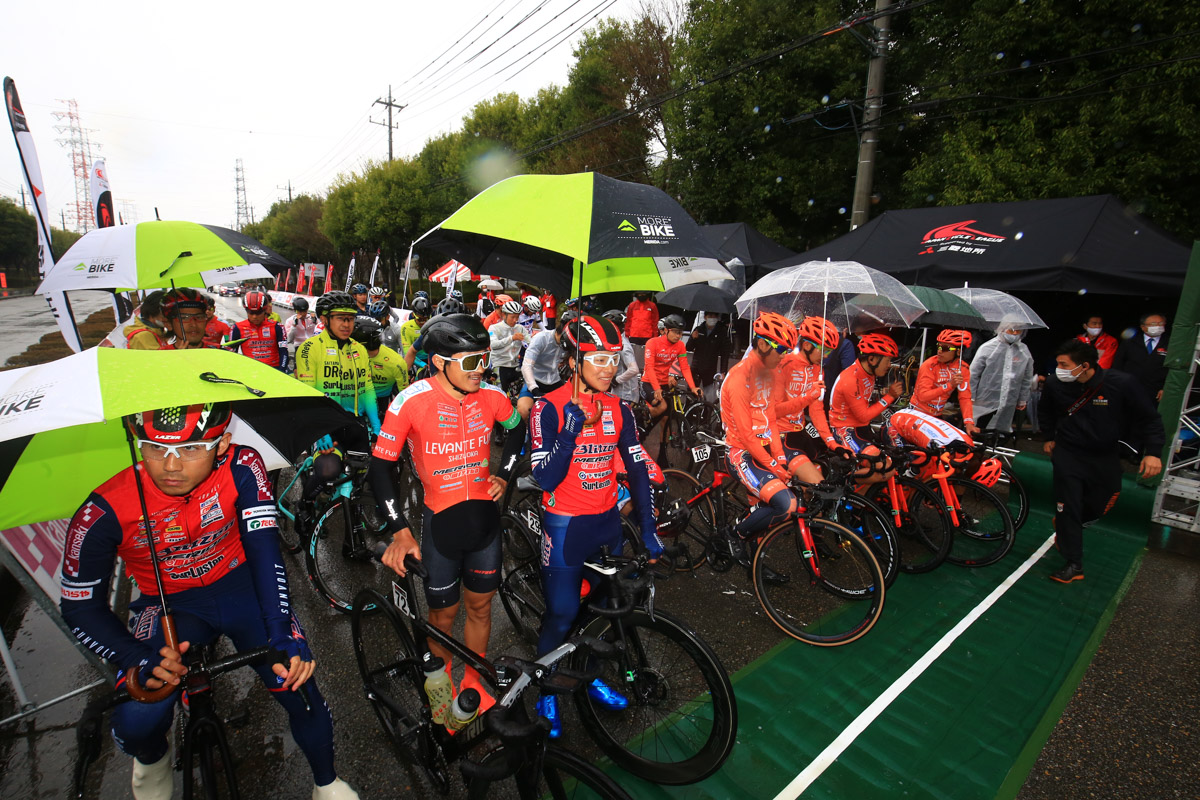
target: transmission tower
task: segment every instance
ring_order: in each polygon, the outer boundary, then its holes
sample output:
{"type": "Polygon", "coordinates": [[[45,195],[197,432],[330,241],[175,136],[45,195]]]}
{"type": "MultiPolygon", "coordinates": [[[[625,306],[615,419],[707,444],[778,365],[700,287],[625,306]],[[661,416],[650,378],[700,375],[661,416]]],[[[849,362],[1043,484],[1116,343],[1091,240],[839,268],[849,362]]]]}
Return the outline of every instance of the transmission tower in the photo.
{"type": "Polygon", "coordinates": [[[235,226],[238,231],[242,230],[244,226],[252,222],[250,210],[247,198],[243,165],[242,159],[236,159],[235,178],[236,200],[236,221],[235,226]]]}
{"type": "MultiPolygon", "coordinates": [[[[64,223],[73,227],[76,232],[83,233],[94,227],[92,204],[90,194],[90,169],[92,161],[92,144],[89,135],[95,131],[81,127],[77,103],[74,99],[57,101],[66,105],[66,111],[52,112],[54,117],[64,124],[54,126],[57,131],[65,136],[56,140],[60,145],[70,150],[72,166],[75,178],[75,203],[65,205],[64,223]]],[[[100,145],[96,143],[95,148],[100,149],[100,145]]]]}

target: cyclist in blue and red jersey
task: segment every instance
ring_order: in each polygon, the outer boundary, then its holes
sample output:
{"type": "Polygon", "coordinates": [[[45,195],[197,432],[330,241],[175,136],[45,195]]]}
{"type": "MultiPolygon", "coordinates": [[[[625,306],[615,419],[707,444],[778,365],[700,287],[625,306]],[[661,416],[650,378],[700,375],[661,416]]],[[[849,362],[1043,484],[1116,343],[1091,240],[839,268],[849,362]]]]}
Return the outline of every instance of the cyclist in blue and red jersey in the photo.
{"type": "MultiPolygon", "coordinates": [[[[570,626],[578,613],[584,563],[606,547],[617,553],[623,544],[618,507],[618,486],[614,453],[623,461],[645,546],[654,559],[663,551],[658,537],[646,455],[639,442],[630,406],[608,393],[620,359],[621,335],[609,320],[588,315],[564,325],[562,340],[568,355],[568,365],[577,377],[537,400],[531,413],[532,473],[543,490],[542,578],[547,605],[538,644],[538,655],[547,653],[565,641],[570,626]]],[[[613,708],[625,708],[627,699],[598,679],[587,688],[593,700],[613,708]]],[[[560,737],[562,728],[556,697],[547,693],[538,701],[538,712],[552,723],[551,737],[560,737]]]]}
{"type": "MultiPolygon", "coordinates": [[[[61,607],[64,618],[82,644],[120,668],[118,686],[135,667],[147,689],[158,689],[166,682],[178,685],[187,671],[185,654],[226,634],[240,651],[270,645],[288,655],[290,663],[256,667],[261,679],[288,714],[293,737],[314,771],[314,800],[347,800],[358,795],[335,775],[331,713],[313,683],[309,683],[311,711],[296,691],[311,678],[315,666],[302,629],[291,608],[285,566],[279,550],[271,483],[261,456],[251,448],[231,444],[229,404],[194,405],[143,412],[125,419],[139,445],[142,461],[118,473],[90,494],[69,525],[63,560],[61,607]],[[119,556],[142,592],[130,605],[131,622],[126,627],[106,603],[119,556]],[[139,494],[144,496],[163,586],[169,597],[179,640],[178,652],[164,644],[160,602],[139,494]]],[[[113,735],[122,751],[134,757],[133,795],[136,800],[167,800],[173,791],[172,764],[167,738],[178,694],[157,702],[120,704],[111,715],[113,735]]]]}
{"type": "MultiPolygon", "coordinates": [[[[490,636],[492,599],[499,584],[501,557],[500,514],[496,501],[503,496],[507,479],[525,441],[524,424],[503,391],[482,381],[490,353],[490,337],[477,317],[464,313],[437,316],[425,325],[415,346],[425,351],[436,374],[409,385],[389,406],[372,455],[369,478],[392,539],[382,562],[403,576],[405,555],[419,557],[427,571],[425,590],[430,622],[450,635],[461,603],[467,607],[463,643],[484,656],[490,636]],[[406,446],[424,490],[424,508],[406,510],[423,514],[422,541],[418,545],[396,497],[390,469],[406,446]],[[499,470],[489,471],[491,437],[495,423],[515,432],[508,437],[499,470]]],[[[461,688],[476,688],[484,700],[484,709],[494,702],[480,686],[478,674],[468,664],[461,688]]],[[[451,668],[451,653],[430,640],[430,649],[451,668]]]]}

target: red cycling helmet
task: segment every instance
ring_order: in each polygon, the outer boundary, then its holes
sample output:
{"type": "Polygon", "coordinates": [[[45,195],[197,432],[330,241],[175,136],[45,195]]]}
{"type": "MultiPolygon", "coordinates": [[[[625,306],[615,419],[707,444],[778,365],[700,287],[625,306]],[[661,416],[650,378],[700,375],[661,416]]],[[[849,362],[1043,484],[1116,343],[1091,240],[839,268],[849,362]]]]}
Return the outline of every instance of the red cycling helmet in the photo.
{"type": "Polygon", "coordinates": [[[876,333],[868,333],[862,335],[859,340],[858,351],[860,355],[877,355],[895,358],[899,356],[899,350],[895,341],[889,335],[876,333]]]}
{"type": "Polygon", "coordinates": [[[168,319],[174,319],[182,309],[189,309],[206,311],[207,307],[206,298],[194,289],[185,287],[170,289],[163,296],[161,302],[162,315],[168,319]]]}
{"type": "Polygon", "coordinates": [[[795,325],[786,317],[780,314],[772,312],[761,312],[755,320],[752,328],[754,336],[760,336],[789,350],[794,349],[797,343],[798,333],[795,325]]]}
{"type": "Polygon", "coordinates": [[[164,443],[195,441],[207,441],[219,438],[225,433],[232,416],[230,403],[210,403],[170,407],[130,415],[124,418],[137,438],[164,443]]]}
{"type": "Polygon", "coordinates": [[[995,486],[1001,474],[1001,463],[999,459],[994,456],[983,461],[979,468],[972,477],[972,480],[988,488],[995,486]]]}
{"type": "Polygon", "coordinates": [[[562,344],[568,353],[613,352],[621,352],[622,342],[620,332],[610,320],[590,315],[585,315],[565,325],[562,344]]]}
{"type": "Polygon", "coordinates": [[[250,312],[254,312],[269,311],[270,302],[264,292],[252,291],[244,294],[242,304],[245,309],[250,312]]]}
{"type": "Polygon", "coordinates": [[[936,341],[941,344],[945,344],[954,347],[965,348],[971,345],[973,338],[971,333],[965,330],[945,329],[938,334],[936,341]]]}
{"type": "Polygon", "coordinates": [[[810,316],[801,321],[797,327],[799,339],[809,342],[817,346],[832,349],[837,348],[840,342],[840,335],[834,324],[821,317],[815,316],[810,316]]]}

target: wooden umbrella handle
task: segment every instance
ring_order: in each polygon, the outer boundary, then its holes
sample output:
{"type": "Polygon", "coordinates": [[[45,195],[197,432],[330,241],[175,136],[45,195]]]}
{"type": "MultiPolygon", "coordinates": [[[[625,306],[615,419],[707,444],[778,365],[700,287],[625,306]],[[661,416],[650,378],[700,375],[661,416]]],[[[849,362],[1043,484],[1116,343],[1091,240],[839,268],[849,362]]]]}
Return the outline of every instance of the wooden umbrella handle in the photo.
{"type": "MultiPolygon", "coordinates": [[[[592,413],[585,412],[584,426],[587,427],[594,425],[599,419],[602,413],[602,408],[601,403],[597,400],[594,404],[592,413]]],[[[583,411],[583,407],[579,402],[579,389],[581,381],[579,373],[578,363],[577,368],[573,377],[573,391],[572,402],[583,411]]]]}
{"type": "MultiPolygon", "coordinates": [[[[158,689],[150,690],[145,687],[139,674],[141,665],[132,668],[127,677],[127,689],[131,698],[138,702],[145,703],[158,702],[167,698],[178,689],[178,685],[165,683],[158,689]]],[[[162,619],[162,624],[166,646],[178,652],[179,648],[178,636],[171,614],[165,614],[162,619]]]]}

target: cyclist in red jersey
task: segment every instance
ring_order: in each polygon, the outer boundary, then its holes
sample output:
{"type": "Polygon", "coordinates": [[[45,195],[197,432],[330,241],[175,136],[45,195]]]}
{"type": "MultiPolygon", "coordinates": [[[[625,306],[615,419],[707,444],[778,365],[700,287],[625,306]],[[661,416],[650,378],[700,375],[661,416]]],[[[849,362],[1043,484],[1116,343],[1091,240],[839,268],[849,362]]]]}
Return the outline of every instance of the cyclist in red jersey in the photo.
{"type": "Polygon", "coordinates": [[[840,336],[835,325],[824,318],[814,316],[805,318],[798,326],[798,351],[783,356],[774,374],[773,401],[789,472],[805,482],[816,483],[822,479],[821,469],[811,461],[824,450],[840,447],[829,428],[824,406],[823,359],[838,347],[840,336]]]}
{"type": "MultiPolygon", "coordinates": [[[[881,452],[873,443],[869,425],[903,394],[903,385],[898,381],[892,382],[881,399],[872,405],[870,399],[876,387],[877,379],[887,375],[893,359],[899,355],[899,349],[892,337],[879,333],[865,333],[859,339],[857,361],[840,374],[833,388],[829,412],[829,420],[832,432],[838,443],[851,449],[854,453],[870,457],[878,456],[881,452]]],[[[884,480],[885,474],[866,475],[866,467],[858,473],[863,475],[865,484],[884,480]]]]}
{"type": "Polygon", "coordinates": [[[215,299],[210,295],[205,295],[206,311],[206,330],[203,343],[211,347],[218,347],[223,340],[228,339],[232,328],[217,316],[215,299]]]}
{"type": "MultiPolygon", "coordinates": [[[[479,654],[485,654],[490,636],[492,599],[499,584],[501,556],[500,516],[496,501],[503,496],[507,479],[525,441],[524,424],[504,392],[482,381],[490,353],[490,337],[478,318],[468,313],[437,316],[423,327],[419,342],[436,374],[410,385],[393,400],[386,414],[372,455],[369,478],[392,539],[382,562],[403,576],[405,555],[420,557],[429,575],[424,584],[430,623],[450,634],[462,600],[466,607],[464,644],[479,654]],[[406,446],[424,490],[422,542],[418,545],[396,497],[390,469],[406,446]],[[511,430],[496,474],[489,472],[491,438],[495,423],[511,430]]],[[[468,665],[461,686],[477,688],[489,706],[491,699],[479,684],[479,675],[468,665]]],[[[451,654],[431,640],[429,648],[451,668],[451,654]]]]}
{"type": "Polygon", "coordinates": [[[645,346],[645,365],[642,388],[643,396],[651,411],[652,422],[666,412],[667,405],[662,392],[663,385],[674,387],[678,381],[670,372],[676,365],[684,377],[690,391],[698,397],[702,396],[702,390],[696,385],[688,362],[686,345],[682,341],[684,323],[677,315],[670,315],[663,320],[665,331],[662,335],[649,340],[645,346]]]}
{"type": "Polygon", "coordinates": [[[945,329],[937,335],[937,355],[926,360],[920,367],[910,406],[935,417],[941,415],[951,395],[956,392],[965,430],[969,433],[977,433],[980,429],[974,424],[970,382],[970,368],[961,356],[963,350],[971,346],[972,336],[970,332],[963,330],[945,329]]]}
{"type": "Polygon", "coordinates": [[[212,346],[205,342],[207,320],[205,298],[193,288],[176,288],[165,293],[162,300],[162,312],[173,335],[168,348],[177,350],[200,349],[212,346]]]}
{"type": "Polygon", "coordinates": [[[287,374],[291,373],[285,335],[281,323],[267,318],[271,312],[269,296],[265,292],[250,291],[243,298],[243,306],[246,310],[247,318],[238,322],[234,327],[231,334],[233,338],[227,346],[232,349],[275,368],[287,374]]]}

